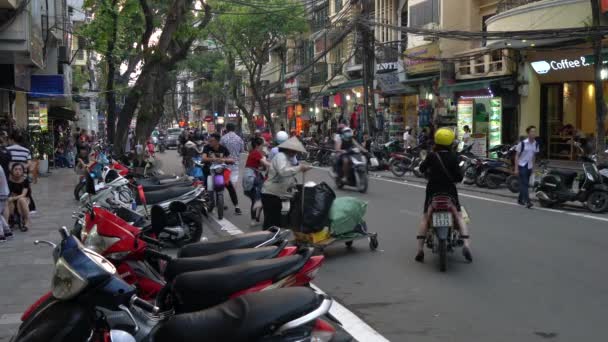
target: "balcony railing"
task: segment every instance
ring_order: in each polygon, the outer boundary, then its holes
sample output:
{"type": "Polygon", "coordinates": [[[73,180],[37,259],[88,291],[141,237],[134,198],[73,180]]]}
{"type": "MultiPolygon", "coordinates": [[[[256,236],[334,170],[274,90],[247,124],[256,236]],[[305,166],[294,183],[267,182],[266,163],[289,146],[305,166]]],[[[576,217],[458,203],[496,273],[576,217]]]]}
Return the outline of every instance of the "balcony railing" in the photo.
{"type": "Polygon", "coordinates": [[[497,6],[497,13],[500,13],[521,6],[540,1],[543,1],[541,0],[500,0],[497,6]]]}
{"type": "Polygon", "coordinates": [[[376,57],[377,63],[390,63],[399,61],[400,50],[399,43],[395,42],[379,45],[376,49],[376,57]]]}
{"type": "Polygon", "coordinates": [[[328,77],[327,65],[325,63],[321,63],[316,65],[315,64],[315,69],[311,76],[311,84],[312,86],[323,85],[327,81],[328,77]]]}

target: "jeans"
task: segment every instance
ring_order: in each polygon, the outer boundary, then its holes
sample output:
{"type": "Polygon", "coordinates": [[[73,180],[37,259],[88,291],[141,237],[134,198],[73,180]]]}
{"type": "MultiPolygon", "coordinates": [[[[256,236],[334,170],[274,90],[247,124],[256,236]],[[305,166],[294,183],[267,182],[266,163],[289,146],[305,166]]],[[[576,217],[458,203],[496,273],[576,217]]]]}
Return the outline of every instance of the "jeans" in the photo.
{"type": "Polygon", "coordinates": [[[529,184],[532,170],[529,169],[527,164],[526,166],[518,166],[519,170],[519,195],[518,202],[526,204],[530,202],[529,193],[529,184]]]}

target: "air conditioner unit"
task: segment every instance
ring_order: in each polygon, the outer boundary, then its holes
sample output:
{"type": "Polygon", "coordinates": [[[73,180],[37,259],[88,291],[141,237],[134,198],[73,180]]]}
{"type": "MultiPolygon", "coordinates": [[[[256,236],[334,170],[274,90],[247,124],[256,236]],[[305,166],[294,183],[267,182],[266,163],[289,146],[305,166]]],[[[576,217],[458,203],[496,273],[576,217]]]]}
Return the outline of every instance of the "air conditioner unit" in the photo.
{"type": "MultiPolygon", "coordinates": [[[[432,23],[432,22],[422,26],[423,29],[430,30],[437,30],[439,29],[439,25],[436,23],[432,23]]],[[[426,41],[433,42],[438,40],[438,38],[433,36],[423,36],[423,40],[426,41]]]]}

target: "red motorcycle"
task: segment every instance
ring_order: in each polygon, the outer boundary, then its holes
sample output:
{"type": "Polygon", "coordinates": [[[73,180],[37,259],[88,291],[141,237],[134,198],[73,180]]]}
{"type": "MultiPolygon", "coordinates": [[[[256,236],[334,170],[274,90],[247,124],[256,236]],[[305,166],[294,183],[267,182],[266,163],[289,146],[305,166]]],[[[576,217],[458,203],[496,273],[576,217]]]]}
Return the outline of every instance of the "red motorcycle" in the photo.
{"type": "Polygon", "coordinates": [[[464,243],[460,236],[460,232],[455,224],[458,213],[456,206],[450,196],[434,196],[430,205],[431,213],[429,222],[430,228],[428,231],[426,239],[426,246],[433,251],[433,253],[439,255],[439,270],[444,273],[447,269],[447,253],[453,253],[455,248],[462,247],[464,243]]]}
{"type": "MultiPolygon", "coordinates": [[[[302,249],[298,250],[294,247],[276,246],[263,247],[250,250],[230,250],[222,253],[192,258],[172,258],[159,252],[149,246],[160,244],[153,237],[163,227],[153,223],[148,231],[143,231],[130,225],[105,209],[94,207],[87,215],[82,240],[85,246],[103,255],[116,265],[118,273],[126,282],[137,287],[141,298],[148,299],[156,299],[160,307],[167,310],[175,308],[177,312],[188,312],[203,309],[220,303],[225,300],[248,293],[280,287],[306,285],[314,278],[324,259],[322,256],[312,256],[313,249],[302,249]]],[[[153,220],[165,212],[159,207],[152,207],[153,220]]]]}

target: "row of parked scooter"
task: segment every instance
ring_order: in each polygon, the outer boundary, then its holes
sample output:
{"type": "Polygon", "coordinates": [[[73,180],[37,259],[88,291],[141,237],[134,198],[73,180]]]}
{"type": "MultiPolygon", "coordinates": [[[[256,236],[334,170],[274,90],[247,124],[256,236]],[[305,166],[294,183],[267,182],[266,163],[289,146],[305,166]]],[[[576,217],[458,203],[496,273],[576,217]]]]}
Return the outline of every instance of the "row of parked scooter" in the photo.
{"type": "Polygon", "coordinates": [[[313,249],[289,245],[288,239],[290,232],[279,228],[210,241],[200,241],[202,225],[198,226],[194,237],[191,231],[180,231],[174,225],[192,212],[202,216],[205,201],[201,184],[182,185],[186,180],[153,179],[137,180],[141,206],[133,209],[126,197],[130,180],[109,169],[101,186],[88,177],[80,211],[74,214],[76,222],[71,231],[61,228],[61,242],[36,241],[53,247],[55,266],[51,291],[34,303],[22,316],[22,323],[13,341],[97,341],[101,342],[166,341],[352,341],[352,337],[341,328],[340,324],[329,312],[333,299],[308,287],[323,263],[325,257],[315,254],[313,249]],[[162,252],[169,242],[180,247],[175,257],[162,252]],[[168,194],[164,200],[148,197],[161,187],[168,194]],[[189,235],[187,242],[176,238],[181,234],[189,235]]]}

